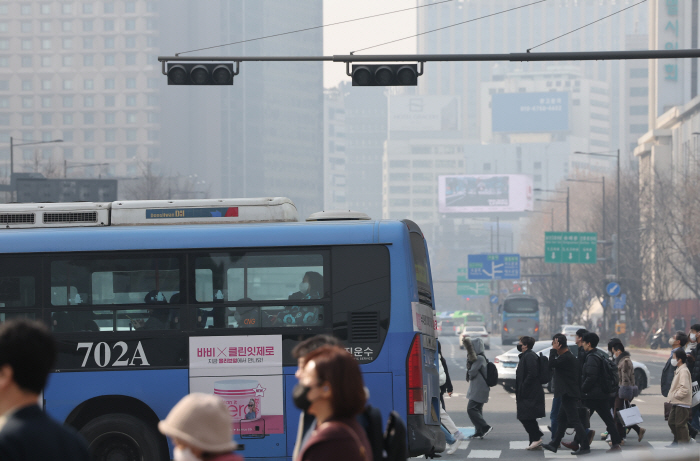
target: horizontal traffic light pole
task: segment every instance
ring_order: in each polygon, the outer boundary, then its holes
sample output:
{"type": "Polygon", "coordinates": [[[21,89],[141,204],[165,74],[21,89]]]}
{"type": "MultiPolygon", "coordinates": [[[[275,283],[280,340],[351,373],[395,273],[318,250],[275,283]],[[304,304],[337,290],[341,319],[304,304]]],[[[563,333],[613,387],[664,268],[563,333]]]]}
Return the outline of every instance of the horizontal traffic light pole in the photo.
{"type": "Polygon", "coordinates": [[[157,60],[163,64],[163,74],[166,74],[165,62],[252,62],[256,61],[269,62],[279,61],[288,62],[315,62],[319,61],[348,63],[359,62],[435,62],[458,61],[468,62],[487,61],[502,61],[521,62],[544,61],[622,60],[657,59],[700,58],[700,49],[684,49],[680,50],[647,50],[625,51],[575,52],[512,53],[500,54],[419,54],[361,55],[305,56],[200,56],[196,57],[170,56],[159,56],[157,60]]]}

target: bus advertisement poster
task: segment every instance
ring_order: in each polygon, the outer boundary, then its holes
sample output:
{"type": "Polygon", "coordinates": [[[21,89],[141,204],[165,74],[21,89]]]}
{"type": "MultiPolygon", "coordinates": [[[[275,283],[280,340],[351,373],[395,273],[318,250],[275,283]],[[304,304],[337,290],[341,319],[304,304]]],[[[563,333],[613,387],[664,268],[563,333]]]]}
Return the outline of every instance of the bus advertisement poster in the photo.
{"type": "Polygon", "coordinates": [[[231,415],[234,433],[243,436],[259,437],[271,434],[284,434],[283,397],[282,351],[282,335],[256,336],[190,337],[190,392],[199,392],[216,395],[222,398],[228,407],[231,415]]]}

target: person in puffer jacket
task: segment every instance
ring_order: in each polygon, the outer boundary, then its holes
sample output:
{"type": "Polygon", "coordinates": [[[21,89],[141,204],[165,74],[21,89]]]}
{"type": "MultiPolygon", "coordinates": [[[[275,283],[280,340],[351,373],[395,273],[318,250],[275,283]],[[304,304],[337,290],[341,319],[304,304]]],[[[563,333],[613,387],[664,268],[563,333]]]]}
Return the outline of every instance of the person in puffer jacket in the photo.
{"type": "Polygon", "coordinates": [[[484,419],[483,414],[483,409],[484,405],[489,399],[490,389],[486,381],[487,365],[487,360],[484,354],[484,345],[481,338],[474,338],[464,337],[463,344],[468,353],[467,362],[467,370],[466,379],[470,384],[467,393],[468,405],[467,409],[468,415],[475,429],[475,433],[467,438],[474,439],[481,439],[493,430],[492,426],[488,425],[484,419]]]}
{"type": "MultiPolygon", "coordinates": [[[[618,368],[619,380],[619,387],[618,394],[615,399],[614,408],[616,412],[630,407],[630,403],[639,393],[638,387],[635,385],[634,368],[630,353],[626,351],[622,343],[617,343],[610,346],[618,368]]],[[[625,429],[622,425],[620,418],[615,418],[618,433],[623,437],[622,443],[625,444],[625,429]]],[[[630,427],[637,433],[639,443],[643,438],[646,430],[636,424],[630,427]]]]}

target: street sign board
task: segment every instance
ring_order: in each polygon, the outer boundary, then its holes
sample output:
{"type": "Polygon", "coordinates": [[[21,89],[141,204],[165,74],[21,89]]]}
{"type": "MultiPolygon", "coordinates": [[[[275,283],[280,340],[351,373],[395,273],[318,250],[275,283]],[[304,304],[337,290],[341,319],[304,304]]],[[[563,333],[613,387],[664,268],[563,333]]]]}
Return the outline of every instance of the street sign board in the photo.
{"type": "Polygon", "coordinates": [[[496,295],[492,295],[490,298],[490,303],[495,305],[499,303],[499,297],[496,295]]]}
{"type": "Polygon", "coordinates": [[[457,295],[466,296],[488,296],[490,293],[490,288],[488,283],[482,282],[472,282],[467,280],[466,276],[458,276],[457,281],[457,295]]]}
{"type": "Polygon", "coordinates": [[[613,309],[620,310],[624,309],[626,304],[626,298],[627,298],[626,294],[622,294],[620,297],[614,298],[614,300],[613,309]]]}
{"type": "Polygon", "coordinates": [[[491,280],[520,279],[520,254],[477,254],[475,255],[468,255],[468,278],[471,280],[491,280]]]}
{"type": "Polygon", "coordinates": [[[545,263],[580,264],[595,264],[597,261],[597,233],[565,232],[545,232],[545,263]]]}
{"type": "Polygon", "coordinates": [[[619,283],[614,282],[610,282],[606,287],[606,291],[608,295],[614,297],[619,295],[621,290],[619,283]]]}

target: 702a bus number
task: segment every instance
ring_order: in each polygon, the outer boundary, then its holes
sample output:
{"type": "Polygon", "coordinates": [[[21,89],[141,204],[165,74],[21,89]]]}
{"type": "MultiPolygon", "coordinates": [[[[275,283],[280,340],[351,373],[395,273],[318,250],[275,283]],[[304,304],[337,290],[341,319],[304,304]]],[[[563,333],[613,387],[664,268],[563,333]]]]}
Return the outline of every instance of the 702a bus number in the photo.
{"type": "Polygon", "coordinates": [[[123,341],[119,341],[111,346],[105,342],[98,342],[93,351],[94,342],[81,342],[77,344],[77,350],[86,349],[85,355],[81,367],[86,367],[86,366],[92,351],[95,363],[102,368],[107,366],[118,367],[135,366],[138,359],[142,362],[138,366],[150,366],[140,340],[129,360],[127,353],[129,349],[127,343],[123,341]],[[113,355],[112,350],[115,356],[119,354],[115,361],[110,364],[113,355]]]}

